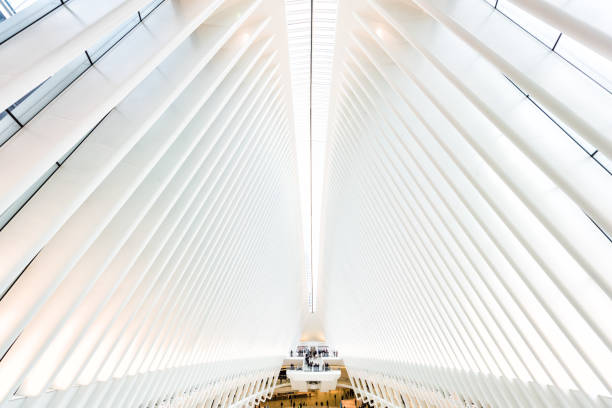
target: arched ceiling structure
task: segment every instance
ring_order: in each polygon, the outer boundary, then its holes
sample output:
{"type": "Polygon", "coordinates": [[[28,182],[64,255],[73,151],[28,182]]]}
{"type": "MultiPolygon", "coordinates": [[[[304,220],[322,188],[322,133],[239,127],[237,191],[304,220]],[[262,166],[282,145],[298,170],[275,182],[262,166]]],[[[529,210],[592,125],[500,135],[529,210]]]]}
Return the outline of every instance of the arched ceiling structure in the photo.
{"type": "Polygon", "coordinates": [[[594,1],[375,0],[340,2],[330,115],[322,242],[320,302],[327,339],[339,349],[363,397],[384,405],[402,404],[407,393],[413,403],[424,400],[431,406],[535,407],[564,406],[609,406],[612,380],[612,326],[605,310],[612,310],[612,182],[610,161],[612,142],[611,32],[609,3],[594,1]]]}
{"type": "Polygon", "coordinates": [[[357,398],[377,407],[612,407],[612,30],[612,8],[607,0],[0,0],[0,408],[53,407],[252,407],[271,398],[284,355],[301,339],[326,341],[341,354],[357,398]]]}

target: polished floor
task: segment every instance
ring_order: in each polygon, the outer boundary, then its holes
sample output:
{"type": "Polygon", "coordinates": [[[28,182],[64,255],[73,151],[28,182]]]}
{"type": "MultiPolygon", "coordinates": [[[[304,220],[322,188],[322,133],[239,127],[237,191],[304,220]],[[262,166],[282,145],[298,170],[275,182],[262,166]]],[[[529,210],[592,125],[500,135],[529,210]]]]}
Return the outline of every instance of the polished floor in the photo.
{"type": "Polygon", "coordinates": [[[341,401],[350,399],[358,407],[360,406],[359,402],[355,402],[354,395],[342,387],[330,392],[321,392],[315,391],[308,393],[295,393],[291,392],[287,393],[281,391],[274,394],[272,399],[258,406],[258,408],[277,408],[298,407],[302,404],[302,408],[331,407],[340,407],[341,401]]]}

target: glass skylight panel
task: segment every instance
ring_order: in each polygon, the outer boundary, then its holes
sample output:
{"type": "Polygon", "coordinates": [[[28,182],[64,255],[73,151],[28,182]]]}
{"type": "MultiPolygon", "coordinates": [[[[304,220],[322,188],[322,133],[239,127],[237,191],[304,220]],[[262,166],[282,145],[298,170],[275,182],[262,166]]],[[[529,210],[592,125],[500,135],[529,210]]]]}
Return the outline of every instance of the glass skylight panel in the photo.
{"type": "MultiPolygon", "coordinates": [[[[597,50],[590,47],[588,43],[588,37],[576,40],[572,37],[572,33],[562,32],[546,23],[531,13],[521,8],[521,2],[516,6],[510,3],[514,0],[499,0],[497,8],[523,28],[561,55],[609,91],[612,91],[612,62],[604,56],[599,54],[597,50]]],[[[548,0],[543,3],[550,3],[547,7],[557,8],[570,15],[576,25],[585,24],[594,28],[603,35],[612,36],[612,25],[609,20],[612,16],[612,3],[604,1],[587,2],[572,0],[548,0]]]]}
{"type": "Polygon", "coordinates": [[[564,34],[559,41],[555,50],[559,54],[565,58],[609,91],[612,92],[612,61],[605,58],[564,34]]]}
{"type": "Polygon", "coordinates": [[[1,230],[36,192],[47,180],[55,171],[60,166],[56,163],[55,163],[33,184],[9,207],[0,215],[0,230],[1,230]]]}
{"type": "Polygon", "coordinates": [[[22,125],[26,123],[33,117],[58,95],[86,70],[90,65],[85,54],[83,53],[78,55],[75,59],[55,74],[18,101],[9,109],[20,122],[22,125]]]}
{"type": "MultiPolygon", "coordinates": [[[[285,4],[292,89],[293,107],[297,163],[299,184],[305,260],[306,284],[308,288],[312,287],[312,279],[310,263],[310,169],[310,151],[309,147],[310,121],[309,109],[310,103],[310,40],[311,18],[310,0],[286,0],[285,4]]],[[[308,289],[308,304],[312,305],[311,293],[308,289]]]]}
{"type": "Polygon", "coordinates": [[[7,19],[16,14],[20,11],[33,4],[38,0],[4,0],[0,2],[0,15],[2,15],[3,19],[7,19]]]}
{"type": "Polygon", "coordinates": [[[612,160],[611,160],[602,153],[601,152],[597,152],[593,157],[610,173],[612,174],[612,160]]]}
{"type": "MultiPolygon", "coordinates": [[[[314,0],[313,26],[312,94],[312,136],[313,142],[312,173],[313,237],[313,282],[316,289],[318,282],[318,276],[320,237],[321,213],[326,147],[328,132],[328,119],[329,101],[334,49],[335,45],[335,33],[337,13],[337,0],[314,0]]],[[[312,310],[316,310],[316,291],[312,310]]]]}
{"type": "Polygon", "coordinates": [[[612,2],[608,0],[546,0],[544,1],[562,10],[573,18],[582,21],[590,26],[595,27],[609,36],[612,36],[612,26],[611,22],[612,10],[612,2]]]}
{"type": "Polygon", "coordinates": [[[553,121],[572,139],[580,146],[577,148],[581,148],[589,155],[593,154],[596,150],[596,148],[583,138],[580,134],[570,127],[560,119],[553,113],[548,110],[544,107],[536,100],[534,100],[537,107],[547,116],[553,121]]]}
{"type": "Polygon", "coordinates": [[[18,12],[32,5],[38,1],[39,0],[5,0],[5,3],[7,3],[16,11],[14,12],[18,12]]]}
{"type": "Polygon", "coordinates": [[[497,5],[497,9],[503,13],[535,37],[552,49],[559,36],[560,31],[543,22],[537,18],[510,3],[508,0],[500,0],[497,5]]]}
{"type": "MultiPolygon", "coordinates": [[[[316,279],[318,262],[320,212],[327,134],[327,116],[335,39],[335,31],[337,8],[337,0],[314,0],[312,15],[313,24],[312,41],[312,85],[310,76],[311,72],[311,15],[310,0],[286,0],[286,9],[293,96],[294,116],[300,185],[306,259],[307,287],[316,289],[317,283],[316,279]],[[311,185],[312,187],[312,221],[310,211],[311,203],[311,185]],[[312,224],[312,249],[310,245],[310,234],[312,224]],[[312,134],[312,157],[310,142],[312,134]],[[312,251],[312,266],[309,264],[312,251]],[[310,127],[312,113],[312,133],[310,127]]],[[[309,304],[314,310],[316,299],[316,292],[308,295],[309,304]]]]}
{"type": "Polygon", "coordinates": [[[154,0],[142,9],[140,11],[140,16],[141,18],[145,18],[149,14],[163,2],[165,0],[154,0]]]}
{"type": "Polygon", "coordinates": [[[4,0],[0,2],[0,44],[9,38],[22,30],[40,18],[61,5],[61,1],[59,0],[16,1],[4,0]]]}
{"type": "Polygon", "coordinates": [[[127,21],[122,24],[115,30],[109,35],[87,50],[92,61],[94,63],[100,58],[122,38],[139,23],[139,19],[138,15],[135,15],[127,21]]]}
{"type": "Polygon", "coordinates": [[[10,115],[8,115],[6,111],[0,111],[0,147],[15,133],[21,128],[10,115]]]}

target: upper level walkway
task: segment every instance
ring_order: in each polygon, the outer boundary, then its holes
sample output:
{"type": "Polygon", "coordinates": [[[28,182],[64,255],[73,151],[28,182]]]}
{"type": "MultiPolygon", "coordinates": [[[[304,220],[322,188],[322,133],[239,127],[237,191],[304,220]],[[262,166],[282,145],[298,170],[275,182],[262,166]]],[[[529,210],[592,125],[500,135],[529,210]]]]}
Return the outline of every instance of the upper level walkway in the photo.
{"type": "Polygon", "coordinates": [[[338,380],[341,375],[341,368],[344,364],[341,358],[339,358],[337,350],[331,350],[325,343],[302,343],[289,352],[289,356],[284,361],[283,365],[285,369],[287,379],[291,381],[291,388],[297,391],[319,390],[325,392],[336,389],[338,380]]]}

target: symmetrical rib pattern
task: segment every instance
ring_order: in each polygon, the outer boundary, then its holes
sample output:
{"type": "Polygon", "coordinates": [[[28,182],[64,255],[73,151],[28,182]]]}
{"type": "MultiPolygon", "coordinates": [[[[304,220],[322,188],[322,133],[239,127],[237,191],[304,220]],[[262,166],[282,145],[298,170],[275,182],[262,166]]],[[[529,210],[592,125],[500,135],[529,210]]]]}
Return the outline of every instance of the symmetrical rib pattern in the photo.
{"type": "Polygon", "coordinates": [[[4,110],[1,120],[0,183],[0,407],[35,406],[115,407],[132,406],[248,406],[270,397],[283,356],[299,335],[299,316],[303,309],[303,253],[294,143],[285,18],[282,4],[273,0],[247,0],[101,1],[73,0],[60,5],[0,44],[0,101],[4,110]]]}
{"type": "Polygon", "coordinates": [[[323,316],[326,339],[341,352],[358,398],[380,407],[612,407],[612,23],[612,5],[603,0],[315,0],[313,47],[305,52],[299,46],[310,42],[309,0],[40,0],[21,12],[9,12],[4,0],[0,37],[0,407],[250,407],[272,396],[283,355],[297,339],[302,313],[311,307],[323,316]],[[296,143],[310,142],[305,125],[312,126],[315,151],[327,145],[320,265],[307,275],[299,188],[296,143]],[[318,285],[319,299],[308,298],[310,281],[318,285]]]}
{"type": "MultiPolygon", "coordinates": [[[[579,407],[612,407],[612,321],[608,315],[612,307],[612,168],[605,165],[612,156],[612,90],[556,48],[574,43],[601,59],[609,58],[612,47],[609,3],[604,1],[521,1],[447,0],[366,0],[341,2],[332,99],[322,251],[321,304],[327,339],[342,352],[354,385],[362,399],[388,406],[579,407]],[[541,27],[554,33],[552,43],[538,37],[541,27]],[[495,7],[514,13],[515,21],[495,7]]],[[[606,73],[598,64],[589,67],[606,73]]]]}

